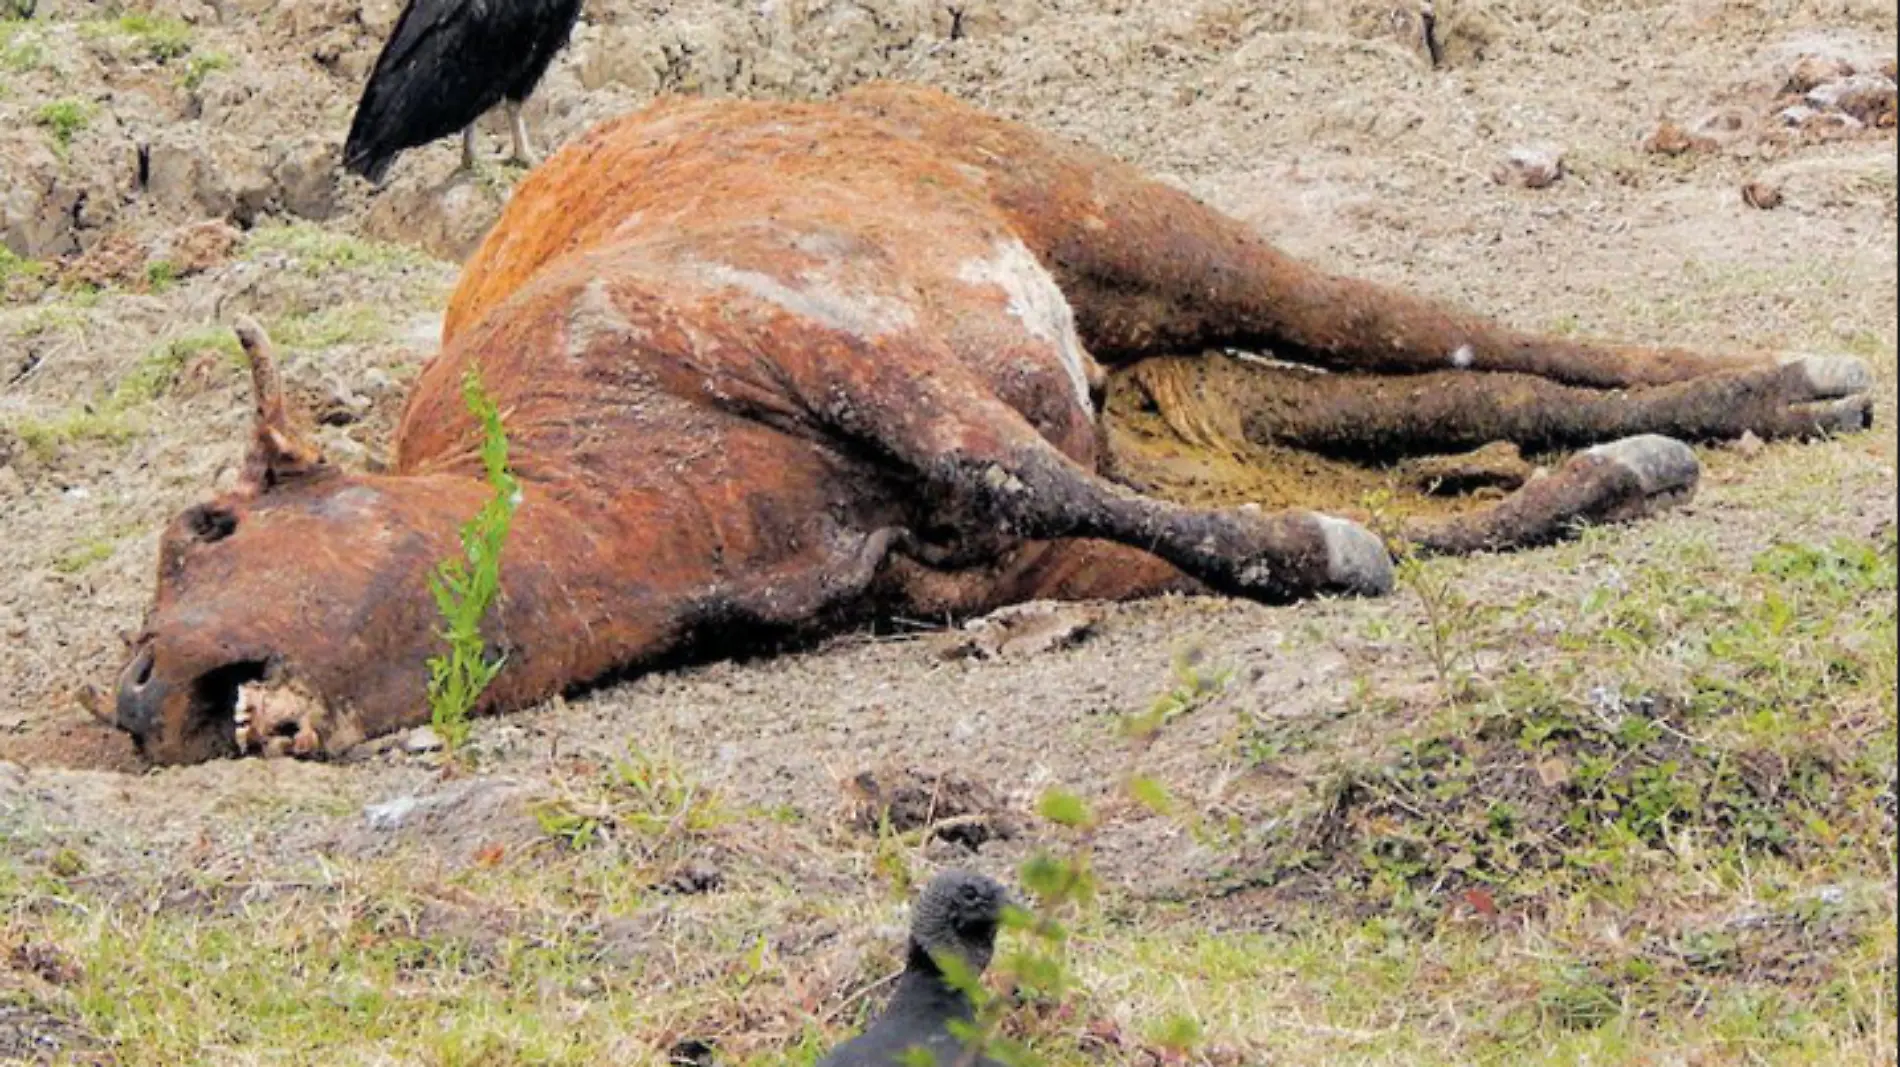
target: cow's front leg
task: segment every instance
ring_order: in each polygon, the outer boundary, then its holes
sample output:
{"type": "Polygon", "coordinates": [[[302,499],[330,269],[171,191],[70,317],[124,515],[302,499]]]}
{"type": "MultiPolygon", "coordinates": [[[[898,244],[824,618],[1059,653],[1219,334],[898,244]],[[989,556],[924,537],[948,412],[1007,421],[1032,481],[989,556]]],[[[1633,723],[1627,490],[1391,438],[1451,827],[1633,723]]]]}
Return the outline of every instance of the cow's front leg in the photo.
{"type": "Polygon", "coordinates": [[[1693,450],[1681,441],[1655,435],[1641,435],[1590,448],[1574,455],[1556,472],[1534,479],[1496,505],[1445,519],[1413,520],[1402,525],[1403,537],[1419,550],[1431,554],[1454,555],[1530,547],[1562,540],[1586,526],[1638,520],[1692,498],[1699,481],[1700,466],[1693,450]]]}
{"type": "Polygon", "coordinates": [[[1392,561],[1378,537],[1351,521],[1307,511],[1200,510],[1147,497],[1112,483],[1062,452],[976,377],[945,359],[921,369],[897,359],[856,365],[869,379],[840,384],[833,397],[848,390],[849,400],[834,407],[852,416],[842,427],[907,467],[917,480],[930,520],[977,536],[996,533],[1031,541],[1088,538],[1114,542],[1151,553],[1215,590],[1269,602],[1286,602],[1317,594],[1383,594],[1393,586],[1392,561]]]}

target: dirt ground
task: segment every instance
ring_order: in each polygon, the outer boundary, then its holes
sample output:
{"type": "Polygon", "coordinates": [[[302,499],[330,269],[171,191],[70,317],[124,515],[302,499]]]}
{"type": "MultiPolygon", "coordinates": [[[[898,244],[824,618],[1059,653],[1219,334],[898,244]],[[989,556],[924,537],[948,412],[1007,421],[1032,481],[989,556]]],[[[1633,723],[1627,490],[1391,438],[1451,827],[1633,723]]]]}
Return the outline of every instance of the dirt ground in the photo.
{"type": "MultiPolygon", "coordinates": [[[[1545,1042],[1549,989],[1380,972],[1392,997],[1450,982],[1444,1003],[1329,1009],[1314,961],[1233,973],[1167,941],[1227,931],[1270,939],[1300,903],[1338,899],[1274,886],[1244,846],[1205,827],[1271,827],[1349,765],[1386,759],[1407,731],[1439,729],[1461,706],[1448,663],[1479,689],[1542,671],[1581,695],[1614,683],[1700,691],[1662,643],[1621,658],[1573,643],[1604,599],[1663,575],[1658,623],[1695,590],[1756,604],[1763,556],[1783,545],[1891,545],[1895,503],[1896,173],[1892,94],[1896,14],[1884,0],[1632,0],[1570,5],[1491,0],[1439,4],[1446,65],[1430,68],[1409,5],[1096,0],[595,2],[527,112],[538,140],[553,146],[661,91],[818,96],[875,76],[921,81],[1134,160],[1327,266],[1460,301],[1526,327],[1686,343],[1854,353],[1877,367],[1876,430],[1833,442],[1705,449],[1700,496],[1670,516],[1549,550],[1436,564],[1389,599],[1276,608],[1198,598],[1101,607],[1073,645],[995,659],[950,656],[931,619],[774,656],[667,671],[476,728],[473,775],[443,777],[437,755],[396,745],[340,766],[248,761],[149,773],[74,701],[77,686],[107,682],[150,594],[159,525],[236,474],[249,402],[222,323],[240,311],[260,316],[286,351],[290,386],[324,415],[323,441],[348,463],[377,463],[408,382],[431,351],[453,273],[519,176],[496,164],[454,179],[455,142],[407,153],[378,194],[335,170],[356,92],[396,11],[395,0],[40,2],[30,18],[0,28],[0,605],[0,891],[0,1058],[162,1063],[206,1040],[198,1062],[653,1062],[678,1038],[718,1036],[733,1054],[800,1057],[848,1030],[898,928],[887,841],[849,828],[852,778],[869,769],[913,768],[974,779],[1026,830],[963,846],[907,838],[898,865],[965,863],[1002,875],[1054,837],[1028,815],[1045,788],[1074,790],[1103,816],[1089,847],[1109,910],[1082,969],[1092,1011],[1132,1035],[1151,1011],[1188,1010],[1209,1037],[1195,1062],[1466,1062],[1581,1049],[1604,1062],[1834,1062],[1893,1055],[1892,756],[1885,760],[1885,842],[1848,874],[1785,853],[1787,896],[1839,885],[1872,898],[1853,937],[1887,936],[1868,963],[1759,979],[1784,1004],[1846,980],[1884,989],[1872,1021],[1736,1041],[1654,1007],[1619,1017],[1620,1045],[1545,1042]],[[398,883],[406,899],[454,900],[444,938],[491,919],[529,941],[586,914],[591,943],[647,962],[611,966],[610,992],[536,993],[547,1020],[594,1020],[593,1044],[503,1026],[466,1047],[266,1021],[149,1025],[213,994],[179,993],[142,1016],[100,962],[131,945],[166,959],[147,917],[163,902],[216,926],[287,902],[311,915],[398,883]],[[508,859],[508,908],[490,872],[446,895],[421,887],[548,844],[527,800],[582,793],[631,748],[660,760],[741,816],[684,852],[642,851],[640,894],[617,899],[577,866],[560,892],[508,859]],[[1805,55],[1888,78],[1861,122],[1838,109],[1788,125],[1786,83],[1805,55]],[[722,1001],[686,990],[739,982],[717,962],[763,936],[783,973],[722,1001]],[[1200,812],[1200,829],[1139,812],[1122,789],[1134,764],[1200,812]],[[1531,1004],[1533,1038],[1471,1037],[1457,1021],[1487,1002],[1531,1004]],[[1560,152],[1561,178],[1531,189],[1493,171],[1527,145],[1560,152]],[[1220,991],[1174,1003],[1138,975],[1167,966],[1194,969],[1182,991],[1253,987],[1265,1009],[1220,991]],[[731,893],[666,895],[682,855],[722,870],[731,893]],[[1132,749],[1123,720],[1173,696],[1165,726],[1132,749]],[[41,942],[62,943],[85,977],[19,962],[41,942]],[[47,918],[54,896],[92,918],[47,918]]],[[[1834,701],[1844,745],[1893,746],[1891,578],[1877,599],[1843,602],[1841,619],[1888,643],[1848,643],[1874,665],[1799,707],[1834,701]]],[[[1685,908],[1699,921],[1779,897],[1718,879],[1620,898],[1629,914],[1685,908]]],[[[1557,933],[1594,922],[1548,902],[1511,935],[1512,953],[1590,953],[1557,933]]],[[[1161,1063],[1162,1044],[1119,1036],[1063,1046],[1078,1062],[1161,1063]]],[[[437,975],[407,995],[458,1005],[437,975]]],[[[506,147],[493,120],[483,150],[506,147]]]]}

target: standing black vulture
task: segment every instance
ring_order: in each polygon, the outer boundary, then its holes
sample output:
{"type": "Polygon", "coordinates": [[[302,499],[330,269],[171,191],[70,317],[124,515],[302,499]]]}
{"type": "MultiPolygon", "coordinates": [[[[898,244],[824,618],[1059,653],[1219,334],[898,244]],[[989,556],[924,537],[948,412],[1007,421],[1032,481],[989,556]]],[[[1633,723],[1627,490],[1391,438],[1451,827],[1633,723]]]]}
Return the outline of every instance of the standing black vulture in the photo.
{"type": "Polygon", "coordinates": [[[353,120],[343,154],[344,168],[377,183],[400,152],[462,131],[464,169],[475,164],[474,123],[498,103],[507,101],[513,145],[512,160],[529,164],[537,161],[519,109],[567,42],[578,17],[582,0],[408,0],[370,75],[353,120]]]}
{"type": "Polygon", "coordinates": [[[983,875],[952,870],[939,875],[925,889],[914,908],[905,968],[895,991],[880,1017],[863,1033],[841,1045],[819,1061],[818,1067],[904,1067],[919,1050],[937,1067],[969,1062],[971,1067],[1002,1067],[987,1056],[965,1061],[965,1045],[950,1029],[951,1020],[973,1021],[975,1012],[966,994],[946,980],[937,960],[945,956],[957,956],[976,975],[989,964],[1008,895],[1002,886],[983,875]]]}

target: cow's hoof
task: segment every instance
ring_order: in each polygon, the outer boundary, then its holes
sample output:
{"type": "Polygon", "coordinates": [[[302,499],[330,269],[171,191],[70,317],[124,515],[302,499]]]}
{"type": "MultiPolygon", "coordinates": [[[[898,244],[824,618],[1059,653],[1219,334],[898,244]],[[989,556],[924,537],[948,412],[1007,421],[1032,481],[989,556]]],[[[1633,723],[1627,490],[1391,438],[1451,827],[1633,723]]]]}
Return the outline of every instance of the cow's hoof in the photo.
{"type": "Polygon", "coordinates": [[[1700,466],[1693,449],[1679,440],[1659,435],[1638,435],[1590,448],[1584,455],[1609,461],[1634,477],[1641,498],[1640,511],[1646,511],[1685,499],[1693,493],[1699,481],[1700,466]]]}
{"type": "Polygon", "coordinates": [[[1783,361],[1785,373],[1789,374],[1793,401],[1833,400],[1858,396],[1870,390],[1873,385],[1872,369],[1865,361],[1856,357],[1835,355],[1806,355],[1791,357],[1783,361]]]}
{"type": "Polygon", "coordinates": [[[1798,405],[1793,410],[1806,423],[1801,432],[1828,435],[1855,433],[1870,429],[1873,424],[1873,404],[1871,396],[1863,394],[1819,403],[1798,405]]]}
{"type": "Polygon", "coordinates": [[[1395,581],[1393,562],[1382,540],[1367,528],[1347,520],[1318,514],[1322,538],[1326,547],[1328,571],[1324,585],[1325,590],[1363,596],[1382,596],[1391,591],[1395,581]]]}

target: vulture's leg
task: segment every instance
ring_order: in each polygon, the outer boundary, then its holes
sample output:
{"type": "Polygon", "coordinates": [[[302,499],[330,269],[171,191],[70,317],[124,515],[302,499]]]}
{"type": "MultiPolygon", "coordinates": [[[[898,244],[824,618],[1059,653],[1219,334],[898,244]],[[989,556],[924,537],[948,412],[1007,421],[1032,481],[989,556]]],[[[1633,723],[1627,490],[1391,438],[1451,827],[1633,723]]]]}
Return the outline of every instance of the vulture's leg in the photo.
{"type": "Polygon", "coordinates": [[[472,122],[463,129],[462,140],[462,154],[460,169],[467,171],[473,171],[477,166],[477,136],[476,123],[472,122]]]}
{"type": "Polygon", "coordinates": [[[1219,356],[1150,359],[1121,372],[1124,387],[1132,386],[1188,444],[1212,444],[1203,437],[1237,436],[1258,445],[1281,445],[1349,459],[1385,463],[1411,456],[1459,452],[1506,440],[1529,452],[1585,447],[1639,434],[1656,434],[1696,441],[1734,439],[1749,431],[1763,438],[1807,437],[1863,430],[1872,422],[1865,364],[1841,357],[1816,357],[1755,369],[1730,371],[1679,383],[1611,391],[1569,386],[1531,375],[1442,372],[1401,376],[1335,374],[1219,356]]]}
{"type": "Polygon", "coordinates": [[[511,161],[531,167],[539,163],[541,159],[532,146],[522,113],[523,104],[519,101],[507,100],[505,104],[509,120],[512,143],[511,161]]]}

